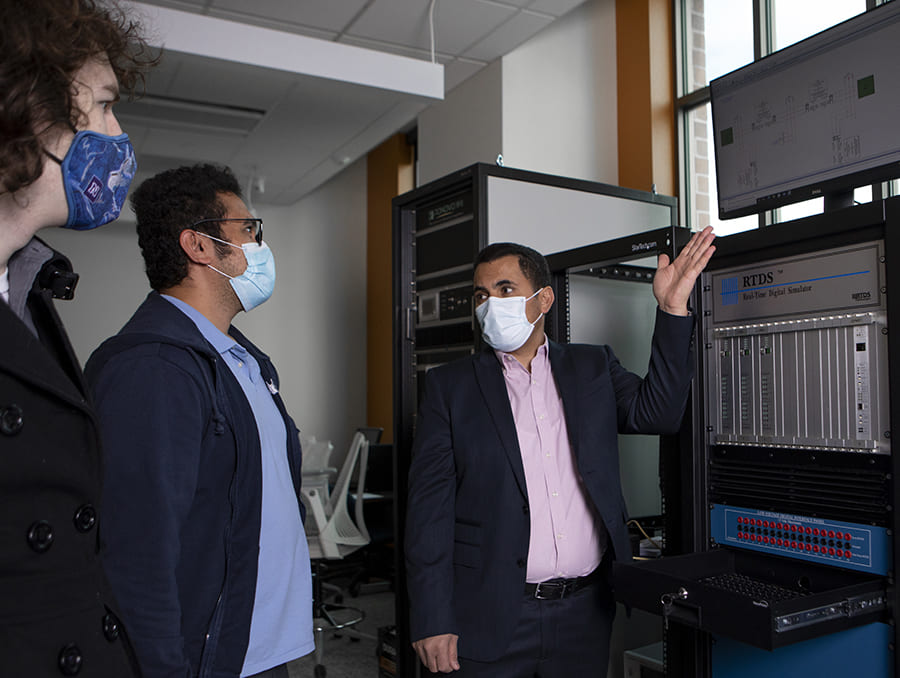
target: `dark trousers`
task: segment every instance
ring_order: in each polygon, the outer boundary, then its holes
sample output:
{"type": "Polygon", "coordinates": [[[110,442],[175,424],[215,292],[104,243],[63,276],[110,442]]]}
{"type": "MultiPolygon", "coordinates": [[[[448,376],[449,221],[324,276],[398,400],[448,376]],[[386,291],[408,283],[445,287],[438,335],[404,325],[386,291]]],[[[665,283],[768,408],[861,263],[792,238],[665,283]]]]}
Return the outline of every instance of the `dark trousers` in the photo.
{"type": "Polygon", "coordinates": [[[247,678],[288,678],[289,676],[287,664],[282,664],[249,677],[247,678]]]}
{"type": "Polygon", "coordinates": [[[557,600],[539,600],[526,597],[518,625],[512,640],[503,657],[493,662],[479,662],[459,657],[460,670],[449,675],[462,678],[605,678],[608,670],[610,636],[616,609],[609,586],[602,580],[568,597],[557,600]]]}

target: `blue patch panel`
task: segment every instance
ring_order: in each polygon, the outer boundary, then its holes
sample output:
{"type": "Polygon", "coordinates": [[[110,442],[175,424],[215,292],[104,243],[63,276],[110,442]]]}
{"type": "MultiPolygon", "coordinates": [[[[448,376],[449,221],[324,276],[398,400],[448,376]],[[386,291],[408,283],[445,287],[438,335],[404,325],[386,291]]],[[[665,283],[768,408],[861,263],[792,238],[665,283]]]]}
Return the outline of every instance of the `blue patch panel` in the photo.
{"type": "Polygon", "coordinates": [[[710,514],[711,522],[711,537],[717,544],[732,546],[854,570],[885,575],[891,567],[890,539],[885,528],[781,513],[714,504],[710,514]]]}

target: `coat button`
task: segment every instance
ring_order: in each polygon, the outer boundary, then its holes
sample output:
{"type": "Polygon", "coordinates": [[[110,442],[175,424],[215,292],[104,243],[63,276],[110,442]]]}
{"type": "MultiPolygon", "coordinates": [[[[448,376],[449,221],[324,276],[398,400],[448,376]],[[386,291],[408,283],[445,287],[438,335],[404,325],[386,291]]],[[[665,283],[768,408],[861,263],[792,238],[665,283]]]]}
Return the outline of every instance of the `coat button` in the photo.
{"type": "Polygon", "coordinates": [[[520,559],[517,559],[516,563],[519,568],[524,568],[526,565],[526,560],[522,558],[518,558],[520,559]]]}
{"type": "Polygon", "coordinates": [[[66,676],[75,676],[81,671],[83,659],[80,649],[75,644],[69,644],[62,648],[59,654],[58,661],[58,665],[61,673],[66,676]]]}
{"type": "Polygon", "coordinates": [[[522,510],[525,515],[529,514],[530,510],[528,505],[527,504],[522,506],[522,510]]]}
{"type": "Polygon", "coordinates": [[[0,410],[0,433],[9,436],[15,435],[22,429],[24,422],[22,409],[17,404],[12,404],[0,410]]]}
{"type": "Polygon", "coordinates": [[[114,642],[119,636],[119,622],[115,615],[108,613],[102,618],[102,628],[104,635],[109,642],[114,642]]]}
{"type": "Polygon", "coordinates": [[[80,532],[85,533],[91,530],[96,523],[96,511],[91,504],[85,504],[79,508],[74,516],[74,522],[76,529],[80,532]]]}
{"type": "Polygon", "coordinates": [[[52,526],[46,521],[37,521],[30,526],[27,535],[27,540],[30,547],[37,553],[44,553],[51,547],[54,538],[52,526]]]}

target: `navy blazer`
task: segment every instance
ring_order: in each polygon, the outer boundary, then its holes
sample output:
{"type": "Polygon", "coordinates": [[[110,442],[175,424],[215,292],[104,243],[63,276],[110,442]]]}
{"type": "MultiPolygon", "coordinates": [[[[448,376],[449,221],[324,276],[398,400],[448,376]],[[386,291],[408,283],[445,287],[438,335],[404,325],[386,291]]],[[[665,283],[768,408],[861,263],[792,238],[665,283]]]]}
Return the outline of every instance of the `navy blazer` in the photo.
{"type": "MultiPolygon", "coordinates": [[[[502,656],[516,627],[523,602],[530,529],[528,497],[517,435],[500,362],[491,348],[478,354],[428,371],[410,466],[406,545],[412,640],[448,633],[458,634],[458,655],[478,661],[493,661],[502,656]]],[[[625,521],[627,513],[620,484],[617,433],[661,434],[678,431],[683,415],[693,372],[691,341],[695,319],[672,316],[658,310],[647,376],[643,379],[622,367],[608,346],[548,344],[551,367],[563,404],[573,455],[590,501],[606,527],[614,558],[631,558],[625,521]]]]}

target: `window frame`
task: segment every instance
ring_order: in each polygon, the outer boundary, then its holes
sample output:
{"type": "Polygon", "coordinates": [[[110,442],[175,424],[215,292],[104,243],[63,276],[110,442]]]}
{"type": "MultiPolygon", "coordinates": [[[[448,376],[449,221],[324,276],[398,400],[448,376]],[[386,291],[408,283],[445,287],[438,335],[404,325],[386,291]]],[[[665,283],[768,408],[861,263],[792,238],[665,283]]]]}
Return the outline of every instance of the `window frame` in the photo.
{"type": "MultiPolygon", "coordinates": [[[[699,107],[710,103],[710,89],[708,84],[692,91],[687,91],[689,75],[693,69],[688,38],[689,5],[693,0],[673,0],[675,21],[674,49],[675,53],[675,127],[676,133],[679,200],[679,218],[683,224],[696,231],[697,225],[692,223],[692,209],[695,196],[693,191],[695,178],[693,170],[694,157],[689,147],[691,142],[690,113],[699,107]]],[[[754,62],[774,51],[775,38],[774,19],[774,0],[752,0],[754,62]]],[[[872,186],[873,201],[900,194],[900,179],[889,182],[877,183],[872,186]]],[[[780,222],[779,209],[763,211],[758,216],[758,229],[780,222]]],[[[871,10],[889,0],[866,0],[866,12],[871,10]]],[[[714,164],[714,149],[710,140],[709,162],[714,164]]],[[[710,205],[710,210],[718,209],[716,205],[710,205]]]]}

